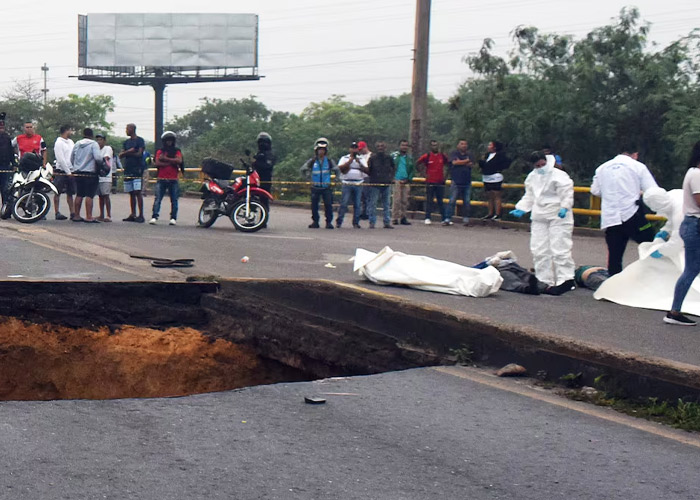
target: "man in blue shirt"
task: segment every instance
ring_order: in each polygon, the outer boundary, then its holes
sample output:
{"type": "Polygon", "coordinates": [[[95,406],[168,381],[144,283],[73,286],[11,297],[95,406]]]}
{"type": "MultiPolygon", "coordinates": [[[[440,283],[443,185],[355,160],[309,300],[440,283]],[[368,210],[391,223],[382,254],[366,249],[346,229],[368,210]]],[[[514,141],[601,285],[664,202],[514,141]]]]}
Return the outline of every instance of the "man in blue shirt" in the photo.
{"type": "Polygon", "coordinates": [[[468,149],[468,142],[463,139],[458,142],[457,149],[450,154],[449,158],[450,164],[451,186],[451,192],[447,218],[443,221],[443,225],[452,225],[453,223],[451,219],[455,214],[457,199],[461,199],[463,203],[462,213],[464,226],[469,226],[471,181],[471,170],[474,163],[474,156],[468,149]]]}
{"type": "Polygon", "coordinates": [[[123,221],[144,223],[143,210],[142,183],[142,177],[145,166],[143,154],[145,149],[145,141],[140,137],[136,135],[136,125],[131,123],[126,126],[126,134],[130,137],[123,144],[123,150],[118,155],[120,159],[123,159],[124,173],[124,191],[130,193],[130,202],[131,214],[123,221]],[[136,209],[138,205],[138,216],[136,216],[136,209]]]}

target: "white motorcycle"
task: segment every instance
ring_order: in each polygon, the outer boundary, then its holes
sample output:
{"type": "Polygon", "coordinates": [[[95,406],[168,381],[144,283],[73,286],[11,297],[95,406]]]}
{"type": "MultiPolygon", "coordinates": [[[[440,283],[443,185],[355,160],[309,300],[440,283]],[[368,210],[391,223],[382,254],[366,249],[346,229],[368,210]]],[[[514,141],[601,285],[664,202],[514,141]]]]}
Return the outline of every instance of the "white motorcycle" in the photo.
{"type": "Polygon", "coordinates": [[[9,195],[2,207],[2,217],[9,217],[10,210],[14,218],[21,223],[33,223],[41,219],[49,212],[51,205],[48,193],[58,194],[57,188],[52,184],[53,168],[50,164],[43,165],[40,157],[31,153],[26,153],[20,162],[19,170],[14,175],[8,190],[9,195]]]}

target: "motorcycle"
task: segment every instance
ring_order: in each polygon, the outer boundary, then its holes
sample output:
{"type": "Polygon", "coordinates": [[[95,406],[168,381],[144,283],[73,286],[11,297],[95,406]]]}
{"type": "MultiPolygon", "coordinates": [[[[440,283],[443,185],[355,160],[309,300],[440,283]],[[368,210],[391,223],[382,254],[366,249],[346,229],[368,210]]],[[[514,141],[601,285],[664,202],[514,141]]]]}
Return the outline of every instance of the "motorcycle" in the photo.
{"type": "Polygon", "coordinates": [[[13,176],[8,192],[8,196],[0,211],[3,218],[8,218],[11,210],[12,216],[20,223],[33,223],[41,219],[49,212],[51,205],[48,193],[58,194],[58,191],[51,181],[53,174],[53,167],[49,164],[44,165],[40,156],[33,153],[26,153],[20,161],[18,170],[13,176]]]}
{"type": "MultiPolygon", "coordinates": [[[[248,161],[240,160],[245,170],[245,176],[239,177],[229,182],[234,166],[211,158],[206,158],[202,163],[202,172],[208,176],[201,188],[203,202],[198,215],[198,226],[205,228],[211,227],[220,215],[229,217],[236,229],[243,232],[255,232],[266,227],[269,217],[269,202],[273,198],[268,192],[260,187],[260,177],[248,161]]],[[[250,155],[250,151],[246,151],[246,156],[250,155]]]]}

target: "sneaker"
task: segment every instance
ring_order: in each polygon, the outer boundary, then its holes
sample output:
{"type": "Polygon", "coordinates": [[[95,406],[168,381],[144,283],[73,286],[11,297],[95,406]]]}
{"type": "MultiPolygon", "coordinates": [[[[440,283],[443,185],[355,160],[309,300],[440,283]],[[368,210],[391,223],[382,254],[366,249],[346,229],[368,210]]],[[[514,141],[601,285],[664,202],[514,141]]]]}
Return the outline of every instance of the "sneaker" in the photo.
{"type": "Polygon", "coordinates": [[[400,222],[401,225],[411,225],[411,224],[405,217],[401,219],[400,222]]]}
{"type": "Polygon", "coordinates": [[[384,226],[385,229],[394,229],[394,228],[391,224],[385,223],[384,226]]]}
{"type": "Polygon", "coordinates": [[[134,219],[134,222],[139,223],[144,223],[145,221],[144,217],[143,216],[139,216],[134,219]]]}
{"type": "Polygon", "coordinates": [[[375,228],[375,224],[374,223],[370,223],[369,226],[370,229],[374,229],[375,228]]]}
{"type": "MultiPolygon", "coordinates": [[[[128,222],[133,222],[137,219],[136,218],[133,214],[123,219],[123,221],[128,222]]],[[[73,217],[72,215],[71,220],[73,217]]]]}
{"type": "Polygon", "coordinates": [[[327,222],[325,226],[326,229],[334,229],[334,227],[332,223],[331,222],[327,222]]]}
{"type": "Polygon", "coordinates": [[[335,227],[339,229],[342,227],[342,223],[339,223],[337,221],[335,227]]]}
{"type": "Polygon", "coordinates": [[[562,292],[563,293],[570,291],[572,291],[576,289],[576,285],[574,279],[569,279],[571,280],[567,280],[558,286],[562,292]]]}
{"type": "Polygon", "coordinates": [[[424,222],[425,225],[430,225],[432,223],[431,220],[432,219],[426,218],[424,222]]]}
{"type": "Polygon", "coordinates": [[[311,223],[308,227],[309,228],[318,228],[320,227],[318,223],[316,222],[311,223]]]}
{"type": "Polygon", "coordinates": [[[450,220],[446,220],[448,219],[442,221],[442,223],[443,226],[449,226],[453,225],[453,222],[450,220]]]}
{"type": "Polygon", "coordinates": [[[490,219],[491,220],[498,220],[502,218],[498,215],[498,214],[494,214],[490,219]]]}
{"type": "Polygon", "coordinates": [[[357,229],[361,229],[362,228],[359,223],[353,223],[353,228],[357,229]]]}
{"type": "Polygon", "coordinates": [[[154,225],[157,223],[158,219],[155,217],[154,217],[149,220],[149,224],[154,225]]]}
{"type": "Polygon", "coordinates": [[[176,225],[177,223],[176,219],[172,218],[169,221],[169,225],[172,226],[176,225]]]}
{"type": "Polygon", "coordinates": [[[69,218],[59,212],[58,211],[55,215],[55,219],[58,220],[66,220],[69,218]]]}
{"type": "Polygon", "coordinates": [[[695,326],[696,322],[679,313],[668,312],[663,320],[665,323],[684,326],[695,326]]]}
{"type": "Polygon", "coordinates": [[[398,219],[393,219],[392,222],[393,225],[398,225],[399,223],[398,219]]]}

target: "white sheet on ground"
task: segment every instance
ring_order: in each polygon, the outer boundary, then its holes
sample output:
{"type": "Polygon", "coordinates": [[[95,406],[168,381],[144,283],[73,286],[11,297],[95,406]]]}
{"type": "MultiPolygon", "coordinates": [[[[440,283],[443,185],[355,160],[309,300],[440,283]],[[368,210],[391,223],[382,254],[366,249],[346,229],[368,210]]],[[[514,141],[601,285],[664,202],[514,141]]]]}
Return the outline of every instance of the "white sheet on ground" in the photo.
{"type": "MultiPolygon", "coordinates": [[[[643,243],[639,245],[639,260],[626,267],[622,272],[606,280],[594,294],[594,298],[598,300],[605,299],[623,305],[635,307],[666,311],[671,309],[675,285],[682,272],[684,265],[684,257],[682,251],[670,256],[665,255],[661,258],[656,259],[648,256],[655,250],[664,246],[663,240],[658,239],[651,243],[643,243]]],[[[682,312],[694,315],[700,315],[700,280],[696,277],[683,303],[682,312]]]]}
{"type": "Polygon", "coordinates": [[[377,253],[357,248],[354,260],[354,270],[367,279],[377,284],[384,285],[404,285],[421,290],[474,297],[485,297],[497,292],[503,280],[497,270],[491,266],[484,269],[476,269],[445,261],[424,256],[410,255],[394,251],[387,246],[377,253]]]}

